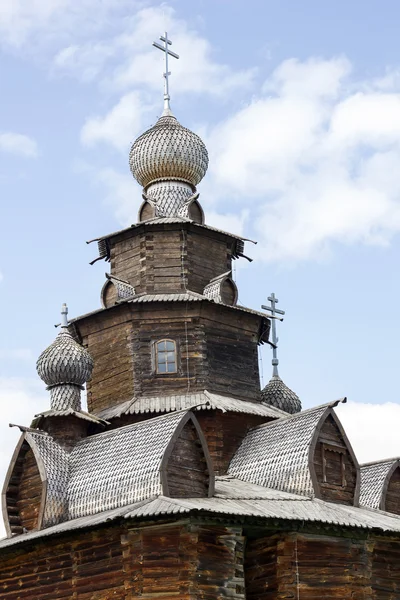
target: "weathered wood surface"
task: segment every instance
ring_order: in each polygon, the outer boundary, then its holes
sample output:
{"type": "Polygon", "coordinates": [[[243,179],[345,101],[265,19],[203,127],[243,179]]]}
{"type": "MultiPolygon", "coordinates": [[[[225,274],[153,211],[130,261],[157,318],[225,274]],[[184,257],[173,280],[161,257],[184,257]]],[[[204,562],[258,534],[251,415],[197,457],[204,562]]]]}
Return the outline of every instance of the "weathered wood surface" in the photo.
{"type": "Polygon", "coordinates": [[[231,269],[232,251],[232,240],[221,234],[204,230],[197,231],[186,224],[161,224],[157,227],[132,229],[110,240],[111,264],[111,274],[129,282],[135,289],[137,293],[176,293],[187,289],[201,293],[210,280],[231,269]]]}
{"type": "Polygon", "coordinates": [[[247,433],[251,428],[261,424],[267,422],[267,418],[254,415],[249,415],[238,413],[224,413],[218,410],[205,410],[200,412],[196,412],[196,416],[199,422],[207,442],[208,447],[214,466],[214,470],[217,475],[221,475],[226,474],[231,460],[247,433]]]}
{"type": "Polygon", "coordinates": [[[173,523],[141,528],[118,527],[103,528],[96,531],[78,532],[73,536],[61,539],[49,539],[44,543],[29,548],[24,552],[1,554],[0,594],[1,600],[58,600],[75,598],[81,600],[134,600],[142,598],[169,600],[202,598],[208,600],[219,598],[229,598],[233,600],[244,600],[243,550],[244,542],[240,527],[192,525],[188,523],[173,523]]]}
{"type": "Polygon", "coordinates": [[[247,540],[244,567],[245,571],[246,591],[246,600],[274,600],[277,598],[278,586],[277,572],[278,562],[278,535],[271,535],[263,538],[247,540]]]}
{"type": "Polygon", "coordinates": [[[38,528],[39,524],[43,489],[43,484],[39,469],[34,455],[28,443],[25,440],[20,447],[18,454],[12,467],[12,470],[5,493],[4,516],[9,526],[8,533],[13,535],[22,533],[24,531],[30,531],[38,528]]]}
{"type": "MultiPolygon", "coordinates": [[[[18,512],[20,526],[28,530],[37,529],[40,509],[43,486],[35,457],[31,448],[27,448],[25,453],[21,452],[21,462],[14,466],[15,480],[18,479],[18,464],[21,470],[18,483],[18,491],[16,497],[16,508],[18,512]]],[[[12,514],[8,517],[12,528],[12,514]]]]}
{"type": "Polygon", "coordinates": [[[271,533],[246,540],[241,526],[229,524],[209,524],[187,520],[153,525],[136,525],[125,523],[95,530],[81,531],[60,538],[50,538],[20,550],[1,551],[0,598],[6,600],[59,600],[64,599],[95,600],[133,600],[144,598],[163,600],[194,599],[214,600],[224,598],[235,600],[398,600],[400,596],[400,540],[380,538],[353,539],[326,535],[271,533]]]}
{"type": "Polygon", "coordinates": [[[354,505],[356,491],[357,475],[357,468],[343,438],[341,433],[333,418],[330,415],[325,421],[319,435],[314,454],[314,465],[320,489],[322,499],[333,502],[338,502],[343,504],[354,505]]]}
{"type": "Polygon", "coordinates": [[[43,418],[40,424],[40,428],[48,433],[64,448],[69,452],[72,450],[76,443],[87,436],[88,429],[90,426],[88,422],[74,416],[55,417],[43,418]]]}
{"type": "Polygon", "coordinates": [[[394,472],[391,477],[387,488],[385,504],[385,510],[396,514],[400,515],[400,468],[397,468],[394,472]]]}
{"type": "Polygon", "coordinates": [[[167,464],[166,473],[169,497],[186,497],[191,498],[208,496],[210,481],[210,476],[204,451],[196,429],[192,421],[189,421],[184,427],[175,443],[167,464]]]}
{"type": "Polygon", "coordinates": [[[95,359],[92,377],[87,386],[88,409],[95,412],[136,397],[180,394],[206,390],[247,400],[260,401],[260,393],[257,344],[261,318],[256,315],[242,313],[216,304],[191,302],[156,302],[147,304],[122,305],[105,312],[89,316],[76,325],[84,345],[95,359]],[[155,373],[154,344],[161,339],[172,339],[177,343],[178,359],[178,372],[173,374],[159,374],[155,373]]]}
{"type": "Polygon", "coordinates": [[[288,598],[306,600],[398,600],[400,596],[400,541],[364,539],[360,540],[343,537],[333,537],[303,534],[286,535],[282,533],[277,535],[272,535],[246,542],[245,569],[247,600],[282,600],[288,598]]]}

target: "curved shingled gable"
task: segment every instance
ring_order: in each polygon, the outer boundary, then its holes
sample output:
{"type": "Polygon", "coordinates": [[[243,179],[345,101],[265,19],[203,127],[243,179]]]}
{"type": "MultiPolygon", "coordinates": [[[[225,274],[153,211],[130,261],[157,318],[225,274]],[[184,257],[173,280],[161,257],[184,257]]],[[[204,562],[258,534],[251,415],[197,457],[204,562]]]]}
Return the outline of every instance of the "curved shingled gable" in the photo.
{"type": "MultiPolygon", "coordinates": [[[[274,489],[311,497],[321,497],[321,490],[314,463],[315,451],[322,427],[331,415],[342,436],[343,442],[358,472],[358,464],[356,459],[338,418],[333,409],[340,401],[336,402],[307,410],[289,417],[265,424],[255,428],[248,433],[232,460],[228,470],[229,474],[242,480],[274,489]]],[[[358,483],[354,494],[354,504],[358,503],[358,483]]]]}
{"type": "Polygon", "coordinates": [[[57,524],[66,519],[67,511],[66,498],[68,471],[68,453],[54,441],[52,437],[46,434],[25,431],[21,436],[13,455],[6,477],[2,493],[2,510],[6,531],[8,536],[18,533],[17,514],[11,507],[16,505],[12,501],[12,493],[17,498],[21,479],[17,474],[23,467],[26,454],[31,449],[35,460],[41,483],[41,492],[40,505],[38,509],[37,530],[57,524]]]}
{"type": "MultiPolygon", "coordinates": [[[[161,495],[169,495],[169,460],[179,437],[186,424],[191,420],[197,432],[197,440],[200,440],[205,460],[204,470],[208,475],[208,496],[213,494],[213,470],[204,438],[196,419],[192,413],[186,411],[173,413],[92,436],[83,440],[77,444],[70,456],[70,475],[68,489],[69,518],[73,519],[124,506],[136,502],[161,495]]],[[[187,482],[183,478],[182,488],[187,482]]],[[[191,477],[188,471],[187,478],[191,477]]]]}
{"type": "Polygon", "coordinates": [[[394,458],[360,465],[360,472],[361,476],[360,485],[360,505],[371,508],[385,510],[386,506],[386,496],[391,478],[394,473],[400,466],[400,458],[394,458]]]}

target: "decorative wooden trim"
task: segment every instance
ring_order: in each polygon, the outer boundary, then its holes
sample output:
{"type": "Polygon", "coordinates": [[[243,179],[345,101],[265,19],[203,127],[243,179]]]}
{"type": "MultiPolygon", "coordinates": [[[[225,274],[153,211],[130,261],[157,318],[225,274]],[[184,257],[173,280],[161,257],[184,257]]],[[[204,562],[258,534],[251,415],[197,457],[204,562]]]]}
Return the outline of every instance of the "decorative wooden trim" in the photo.
{"type": "Polygon", "coordinates": [[[42,528],[44,514],[47,495],[47,476],[44,464],[39,452],[33,439],[29,432],[24,432],[21,436],[15,449],[9,466],[7,472],[2,491],[2,515],[5,526],[7,537],[12,537],[12,533],[9,521],[9,517],[7,507],[7,493],[11,478],[23,445],[25,441],[33,452],[38,468],[42,484],[42,491],[40,507],[38,518],[38,531],[42,528]]]}
{"type": "Polygon", "coordinates": [[[30,446],[36,459],[38,468],[42,483],[42,492],[40,508],[38,518],[38,530],[42,529],[45,508],[47,496],[47,489],[48,481],[45,466],[42,459],[40,454],[37,449],[35,442],[31,435],[28,432],[26,435],[26,440],[30,446]]]}
{"type": "Polygon", "coordinates": [[[173,375],[179,373],[178,358],[178,344],[176,340],[169,338],[161,338],[153,341],[154,367],[154,371],[155,375],[160,376],[164,376],[173,375]],[[164,342],[170,342],[174,344],[175,362],[175,370],[171,371],[159,372],[158,369],[158,344],[164,342]]]}
{"type": "Polygon", "coordinates": [[[9,521],[9,517],[7,509],[7,504],[6,497],[8,488],[13,471],[16,465],[16,462],[20,453],[20,451],[25,440],[26,435],[24,432],[20,437],[16,447],[13,453],[6,475],[2,490],[2,514],[7,536],[8,538],[12,537],[12,534],[9,521]]]}
{"type": "Polygon", "coordinates": [[[214,495],[215,487],[215,475],[212,461],[204,434],[198,421],[194,414],[189,410],[182,418],[175,430],[167,447],[162,458],[160,469],[160,473],[163,495],[169,497],[170,492],[169,491],[167,470],[169,459],[176,442],[178,439],[182,430],[189,421],[192,421],[199,437],[206,460],[207,467],[209,478],[208,497],[212,497],[214,495]]]}
{"type": "Polygon", "coordinates": [[[199,210],[201,216],[201,220],[200,224],[204,226],[205,220],[205,216],[204,211],[198,199],[199,195],[198,193],[197,196],[193,197],[188,206],[188,214],[190,219],[190,208],[192,205],[196,205],[199,210]]]}
{"type": "MultiPolygon", "coordinates": [[[[379,506],[380,510],[386,511],[386,498],[390,480],[397,468],[400,468],[400,459],[399,459],[394,462],[389,471],[386,477],[382,488],[380,504],[379,506]]],[[[385,461],[381,461],[379,462],[383,462],[385,461]]]]}
{"type": "MultiPolygon", "coordinates": [[[[321,498],[321,490],[317,478],[313,462],[313,459],[317,443],[322,427],[328,416],[332,416],[335,423],[338,428],[344,442],[345,446],[353,461],[356,469],[356,483],[354,495],[354,506],[359,507],[360,483],[360,467],[357,459],[339,418],[334,411],[334,406],[328,406],[327,410],[322,415],[315,430],[313,438],[310,447],[308,459],[308,463],[316,497],[321,498]]],[[[334,445],[329,442],[332,446],[334,445]]]]}
{"type": "Polygon", "coordinates": [[[315,469],[314,462],[314,456],[318,439],[323,425],[328,416],[331,414],[332,410],[330,406],[328,406],[321,416],[319,421],[314,431],[314,434],[310,444],[308,456],[308,466],[314,490],[314,496],[317,498],[321,498],[321,490],[320,486],[315,469]]]}
{"type": "Polygon", "coordinates": [[[325,484],[336,485],[328,481],[327,482],[326,463],[326,458],[327,460],[326,452],[328,452],[340,454],[341,459],[340,463],[341,477],[341,486],[343,489],[346,485],[345,467],[344,460],[344,456],[347,452],[347,448],[336,444],[331,444],[324,441],[321,438],[320,440],[322,447],[322,460],[323,482],[325,484]]]}
{"type": "Polygon", "coordinates": [[[112,283],[108,278],[103,285],[101,289],[100,295],[100,299],[101,305],[103,309],[106,309],[107,307],[104,300],[105,300],[105,296],[107,288],[111,285],[112,285],[112,283]]]}

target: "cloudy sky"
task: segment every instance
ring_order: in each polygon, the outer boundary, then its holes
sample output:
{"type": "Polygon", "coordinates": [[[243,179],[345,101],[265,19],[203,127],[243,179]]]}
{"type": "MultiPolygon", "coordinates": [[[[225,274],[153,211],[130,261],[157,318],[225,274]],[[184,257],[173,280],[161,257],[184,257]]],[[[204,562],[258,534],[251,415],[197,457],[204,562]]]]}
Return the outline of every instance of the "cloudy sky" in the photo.
{"type": "MultiPolygon", "coordinates": [[[[0,278],[0,392],[2,433],[0,437],[0,477],[19,434],[8,426],[9,421],[28,425],[34,413],[49,406],[48,395],[35,373],[35,358],[53,339],[62,301],[69,304],[71,317],[99,308],[99,296],[107,264],[88,265],[97,249],[85,241],[135,222],[141,193],[128,170],[129,145],[141,131],[153,124],[162,111],[162,55],[150,45],[166,28],[181,59],[171,64],[172,108],[182,123],[202,135],[210,154],[210,170],[199,188],[207,222],[259,241],[246,249],[255,262],[235,265],[241,303],[258,309],[273,290],[288,314],[280,327],[280,373],[307,407],[347,396],[350,401],[339,410],[360,461],[400,454],[400,409],[398,385],[400,206],[400,57],[398,51],[399,4],[394,0],[320,2],[316,0],[270,2],[265,0],[179,0],[163,3],[129,0],[2,0],[0,7],[0,191],[1,197],[0,278]]],[[[262,350],[263,384],[271,375],[269,347],[262,350]]]]}

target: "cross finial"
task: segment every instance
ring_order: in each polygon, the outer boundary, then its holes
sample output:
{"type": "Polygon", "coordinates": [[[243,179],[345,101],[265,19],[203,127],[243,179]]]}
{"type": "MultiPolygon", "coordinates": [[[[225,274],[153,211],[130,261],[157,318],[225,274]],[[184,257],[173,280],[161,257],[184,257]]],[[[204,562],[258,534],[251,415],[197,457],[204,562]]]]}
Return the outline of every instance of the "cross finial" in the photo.
{"type": "Polygon", "coordinates": [[[68,317],[67,319],[68,312],[68,308],[66,304],[64,303],[62,304],[61,315],[61,327],[68,327],[68,317]]]}
{"type": "Polygon", "coordinates": [[[168,69],[168,57],[169,55],[179,60],[179,55],[175,53],[168,48],[168,45],[171,45],[172,43],[168,38],[167,32],[165,32],[164,36],[160,36],[160,40],[163,42],[163,46],[157,42],[153,42],[153,46],[159,49],[165,53],[165,62],[164,83],[164,114],[170,114],[170,106],[169,83],[169,77],[171,73],[168,69]]]}
{"type": "Polygon", "coordinates": [[[273,350],[273,357],[272,361],[273,369],[273,376],[279,377],[278,371],[278,367],[279,361],[277,357],[277,347],[279,339],[276,334],[276,315],[284,315],[285,311],[277,309],[275,305],[279,302],[274,293],[270,293],[272,294],[268,298],[269,303],[270,301],[270,306],[262,306],[263,309],[269,311],[271,314],[272,320],[271,327],[273,350]]]}

